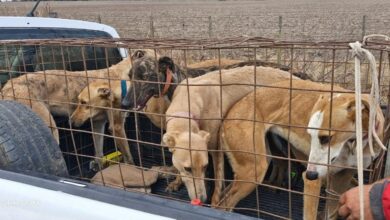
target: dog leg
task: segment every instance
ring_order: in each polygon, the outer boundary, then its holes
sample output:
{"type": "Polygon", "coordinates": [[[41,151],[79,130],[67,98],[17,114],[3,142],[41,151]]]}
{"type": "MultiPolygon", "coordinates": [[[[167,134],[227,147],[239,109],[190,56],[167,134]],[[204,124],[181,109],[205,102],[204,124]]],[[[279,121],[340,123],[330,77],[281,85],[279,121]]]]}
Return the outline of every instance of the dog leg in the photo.
{"type": "Polygon", "coordinates": [[[229,130],[223,127],[221,133],[221,149],[224,150],[234,173],[234,178],[233,183],[229,185],[222,195],[222,197],[218,205],[219,207],[229,211],[233,210],[239,201],[247,196],[257,187],[257,183],[262,183],[263,181],[269,165],[269,158],[267,158],[267,148],[264,135],[260,132],[265,128],[260,124],[256,125],[256,130],[252,122],[240,122],[240,128],[244,128],[244,124],[247,124],[246,129],[236,129],[232,126],[229,130]],[[239,149],[252,151],[252,153],[248,152],[236,152],[232,150],[237,150],[239,149]],[[260,134],[254,136],[252,135],[255,130],[260,134]],[[256,141],[250,138],[239,138],[242,137],[254,137],[256,141]],[[254,141],[257,145],[253,146],[254,141]]]}
{"type": "Polygon", "coordinates": [[[226,211],[232,211],[239,201],[247,196],[256,188],[257,184],[249,183],[251,181],[255,181],[254,176],[258,177],[256,182],[263,182],[269,163],[265,157],[261,157],[256,159],[257,168],[253,167],[254,161],[249,160],[241,162],[245,164],[240,164],[239,170],[237,167],[233,168],[235,173],[234,181],[231,185],[230,189],[225,193],[224,193],[223,197],[220,202],[226,211]],[[256,174],[255,169],[257,172],[256,174]]]}
{"type": "Polygon", "coordinates": [[[337,219],[338,215],[338,210],[339,206],[338,199],[339,196],[350,188],[353,187],[353,182],[352,182],[355,171],[349,169],[345,169],[331,176],[330,182],[329,184],[330,188],[336,195],[329,194],[328,197],[329,197],[333,200],[327,200],[326,203],[327,210],[328,216],[327,214],[327,219],[337,219]],[[346,184],[346,183],[350,183],[351,184],[346,184]]]}
{"type": "Polygon", "coordinates": [[[286,160],[278,160],[277,163],[277,176],[275,181],[275,185],[279,187],[283,187],[284,176],[288,171],[288,161],[286,160]]]}
{"type": "MultiPolygon", "coordinates": [[[[272,158],[272,169],[271,174],[267,182],[268,184],[280,187],[282,187],[284,178],[285,173],[286,174],[288,167],[288,162],[289,161],[280,159],[274,158],[272,158]]],[[[288,143],[278,135],[275,134],[271,132],[266,135],[266,143],[270,150],[272,155],[281,157],[285,157],[288,155],[287,148],[288,143]]]]}
{"type": "Polygon", "coordinates": [[[272,169],[271,174],[268,180],[269,181],[263,181],[271,185],[277,186],[278,187],[282,187],[283,185],[284,175],[287,171],[288,167],[288,162],[285,160],[284,160],[273,158],[272,161],[272,169]]]}
{"type": "MultiPolygon", "coordinates": [[[[41,118],[46,124],[51,131],[53,136],[59,145],[59,133],[56,124],[52,115],[49,110],[43,103],[39,102],[32,102],[32,110],[41,117],[41,118]]],[[[23,103],[26,104],[29,106],[31,104],[23,103]]]]}
{"type": "Polygon", "coordinates": [[[168,184],[168,185],[165,190],[167,192],[171,192],[169,193],[176,191],[178,191],[181,186],[183,183],[180,175],[177,175],[175,179],[175,180],[168,184]]]}
{"type": "MultiPolygon", "coordinates": [[[[229,190],[223,195],[218,205],[218,207],[226,210],[227,211],[232,211],[239,201],[244,198],[248,195],[256,188],[256,184],[250,183],[233,181],[233,182],[230,187],[229,185],[229,190]]],[[[247,178],[253,178],[253,176],[251,177],[248,176],[247,178]]]]}
{"type": "Polygon", "coordinates": [[[304,182],[304,207],[303,212],[304,220],[316,220],[317,216],[319,200],[320,191],[322,182],[321,183],[321,179],[314,180],[310,180],[306,179],[306,172],[303,172],[302,177],[302,178],[304,182]]]}
{"type": "Polygon", "coordinates": [[[113,124],[110,120],[110,127],[113,127],[113,134],[115,141],[115,142],[118,147],[120,151],[124,156],[124,160],[125,162],[130,164],[134,164],[134,161],[129,149],[129,145],[127,140],[126,133],[124,127],[125,122],[125,118],[122,114],[122,113],[116,110],[113,110],[113,124]]]}
{"type": "Polygon", "coordinates": [[[179,173],[177,169],[173,166],[154,166],[150,168],[152,169],[150,170],[154,170],[159,172],[158,178],[160,179],[163,178],[170,178],[171,176],[179,173]]]}
{"type": "Polygon", "coordinates": [[[106,120],[99,120],[97,121],[93,121],[92,125],[93,139],[95,151],[95,160],[90,162],[90,169],[97,171],[101,165],[101,160],[103,157],[104,156],[103,151],[104,137],[103,135],[105,130],[105,126],[107,122],[106,120]]]}
{"type": "Polygon", "coordinates": [[[211,154],[213,161],[214,173],[215,183],[214,192],[211,201],[212,206],[216,206],[219,202],[220,199],[223,182],[224,176],[224,163],[223,152],[212,152],[211,154]]]}

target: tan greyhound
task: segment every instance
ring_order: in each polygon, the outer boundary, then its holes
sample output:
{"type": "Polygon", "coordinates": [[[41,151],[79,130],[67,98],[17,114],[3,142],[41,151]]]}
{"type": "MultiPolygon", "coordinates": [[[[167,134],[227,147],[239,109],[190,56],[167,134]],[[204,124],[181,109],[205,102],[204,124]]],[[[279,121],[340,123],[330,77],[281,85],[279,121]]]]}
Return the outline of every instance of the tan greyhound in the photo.
{"type": "MultiPolygon", "coordinates": [[[[328,164],[351,167],[356,166],[356,155],[354,155],[355,135],[355,97],[344,89],[335,86],[332,96],[330,92],[331,86],[308,81],[292,80],[292,86],[294,90],[290,90],[290,80],[271,85],[280,88],[261,88],[251,93],[235,104],[227,115],[220,131],[221,147],[227,156],[234,172],[234,181],[226,190],[221,200],[212,205],[217,206],[222,206],[228,210],[232,210],[238,202],[254,190],[258,183],[262,182],[269,164],[270,146],[266,146],[265,137],[267,132],[273,132],[290,141],[295,150],[306,156],[302,159],[310,161],[304,178],[305,188],[304,192],[318,197],[304,196],[304,219],[316,219],[317,209],[321,184],[327,175],[331,175],[331,188],[339,193],[348,189],[354,170],[343,170],[339,167],[333,166],[328,168],[328,164]],[[332,117],[329,115],[332,108],[332,117]]],[[[363,130],[368,131],[369,96],[363,94],[363,130]]],[[[377,106],[376,130],[381,138],[383,134],[384,117],[379,106],[377,106]]],[[[364,151],[364,166],[367,167],[371,162],[371,156],[367,144],[364,151]]],[[[216,178],[223,179],[223,160],[219,160],[216,178]]],[[[330,218],[338,217],[334,212],[337,205],[331,204],[332,209],[329,214],[330,218]]],[[[215,194],[220,195],[220,189],[216,188],[215,194]]],[[[380,148],[375,149],[377,156],[380,148]]],[[[367,143],[367,135],[363,141],[367,143]]],[[[222,158],[222,152],[218,155],[222,158]]]]}

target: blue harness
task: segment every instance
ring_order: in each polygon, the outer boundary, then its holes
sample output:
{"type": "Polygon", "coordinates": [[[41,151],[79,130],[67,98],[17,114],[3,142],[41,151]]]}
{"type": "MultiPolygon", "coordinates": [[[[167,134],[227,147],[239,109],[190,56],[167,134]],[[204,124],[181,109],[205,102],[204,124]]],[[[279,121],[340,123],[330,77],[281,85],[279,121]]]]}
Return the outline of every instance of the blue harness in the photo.
{"type": "Polygon", "coordinates": [[[127,85],[126,80],[121,80],[121,96],[122,100],[124,99],[127,93],[127,85]]]}

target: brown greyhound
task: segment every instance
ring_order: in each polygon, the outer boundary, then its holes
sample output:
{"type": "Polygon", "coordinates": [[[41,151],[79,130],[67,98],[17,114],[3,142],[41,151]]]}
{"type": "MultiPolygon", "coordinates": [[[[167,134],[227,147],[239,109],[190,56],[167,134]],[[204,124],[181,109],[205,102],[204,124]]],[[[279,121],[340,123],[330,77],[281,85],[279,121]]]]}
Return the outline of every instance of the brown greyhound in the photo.
{"type": "MultiPolygon", "coordinates": [[[[232,210],[238,202],[254,190],[257,184],[262,182],[270,160],[269,154],[271,146],[266,146],[265,137],[268,132],[276,133],[290,142],[295,150],[305,155],[309,163],[306,174],[304,175],[305,193],[315,194],[319,195],[321,184],[327,175],[331,175],[331,187],[340,194],[349,187],[354,170],[342,170],[341,166],[356,167],[356,155],[353,155],[355,139],[355,97],[346,90],[335,86],[332,95],[330,91],[332,86],[308,81],[292,80],[271,84],[276,88],[260,88],[246,96],[234,105],[227,115],[221,128],[220,135],[221,149],[226,153],[235,175],[233,183],[227,188],[220,201],[213,204],[215,206],[221,205],[228,210],[232,210]],[[328,168],[329,164],[337,165],[328,168]],[[292,81],[292,88],[289,87],[292,81]]],[[[316,215],[319,198],[304,195],[304,219],[316,219],[316,215]]],[[[368,131],[369,99],[368,95],[363,95],[363,130],[368,131]]],[[[383,134],[384,117],[379,106],[377,106],[376,130],[381,138],[383,134]]],[[[364,166],[367,167],[371,162],[371,155],[366,144],[364,150],[364,166]]],[[[219,160],[216,178],[223,179],[223,160],[219,160]]],[[[329,214],[330,218],[338,217],[334,212],[337,205],[333,204],[329,214]]],[[[220,188],[216,188],[215,193],[219,199],[221,193],[220,188]]],[[[377,156],[379,153],[379,146],[375,150],[377,156]]],[[[363,141],[367,144],[367,135],[363,141]]],[[[219,157],[224,156],[220,152],[219,157]]]]}

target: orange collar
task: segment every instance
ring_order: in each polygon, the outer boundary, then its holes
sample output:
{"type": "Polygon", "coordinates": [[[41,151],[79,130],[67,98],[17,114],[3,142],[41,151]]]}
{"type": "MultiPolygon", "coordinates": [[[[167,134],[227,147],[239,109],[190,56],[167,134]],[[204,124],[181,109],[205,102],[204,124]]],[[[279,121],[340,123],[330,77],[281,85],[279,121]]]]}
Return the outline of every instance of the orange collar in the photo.
{"type": "Polygon", "coordinates": [[[166,74],[166,81],[164,85],[163,92],[162,90],[162,95],[163,97],[166,93],[167,94],[169,88],[171,84],[172,78],[172,73],[170,69],[168,68],[167,67],[166,74]]]}

